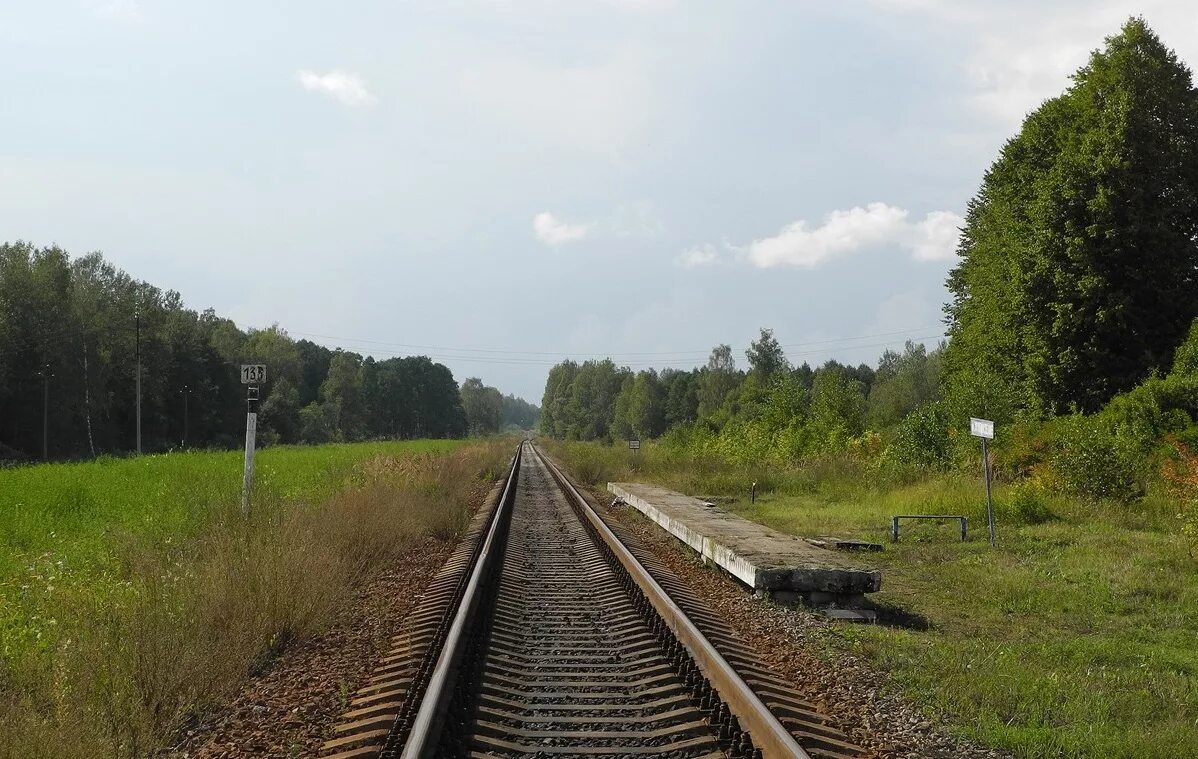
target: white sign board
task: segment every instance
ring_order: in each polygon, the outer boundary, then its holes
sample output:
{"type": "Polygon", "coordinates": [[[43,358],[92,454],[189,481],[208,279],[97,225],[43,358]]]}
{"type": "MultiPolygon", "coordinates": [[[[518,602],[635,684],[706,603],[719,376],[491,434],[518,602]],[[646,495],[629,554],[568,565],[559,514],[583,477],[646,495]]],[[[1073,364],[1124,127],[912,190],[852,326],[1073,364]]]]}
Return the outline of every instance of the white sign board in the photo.
{"type": "Polygon", "coordinates": [[[636,450],[640,449],[640,441],[635,439],[628,441],[628,445],[629,449],[636,450]]]}
{"type": "Polygon", "coordinates": [[[241,380],[242,384],[260,384],[266,381],[266,365],[254,364],[256,365],[241,365],[241,380]]]}
{"type": "Polygon", "coordinates": [[[979,438],[990,439],[994,439],[994,421],[976,418],[970,418],[971,428],[971,435],[979,438]]]}

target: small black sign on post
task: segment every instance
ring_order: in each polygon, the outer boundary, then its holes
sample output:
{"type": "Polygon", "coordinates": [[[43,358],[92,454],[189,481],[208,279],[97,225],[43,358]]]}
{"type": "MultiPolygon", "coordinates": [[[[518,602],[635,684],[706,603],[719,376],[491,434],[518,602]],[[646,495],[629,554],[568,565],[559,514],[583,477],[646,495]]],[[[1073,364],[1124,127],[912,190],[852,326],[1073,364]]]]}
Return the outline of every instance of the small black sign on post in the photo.
{"type": "Polygon", "coordinates": [[[634,471],[639,471],[641,464],[641,456],[640,452],[641,444],[639,439],[628,439],[628,447],[631,453],[631,460],[630,465],[634,471]]]}
{"type": "Polygon", "coordinates": [[[254,364],[241,366],[241,383],[247,386],[247,412],[245,453],[244,460],[242,500],[242,515],[248,519],[250,513],[254,471],[254,457],[256,446],[256,427],[259,396],[259,383],[266,382],[266,365],[254,364]]]}
{"type": "Polygon", "coordinates": [[[982,453],[985,483],[986,499],[986,509],[989,537],[989,541],[992,547],[995,543],[995,524],[991,491],[991,472],[988,451],[987,441],[994,439],[994,421],[971,417],[970,422],[971,435],[981,439],[982,453]]]}

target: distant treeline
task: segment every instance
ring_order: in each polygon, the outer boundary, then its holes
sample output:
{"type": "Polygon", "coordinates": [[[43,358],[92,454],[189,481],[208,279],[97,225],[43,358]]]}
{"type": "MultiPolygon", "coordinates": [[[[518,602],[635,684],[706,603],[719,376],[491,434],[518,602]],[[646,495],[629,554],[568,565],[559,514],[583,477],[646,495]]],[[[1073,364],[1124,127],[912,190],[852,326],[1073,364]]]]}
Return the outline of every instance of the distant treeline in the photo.
{"type": "Polygon", "coordinates": [[[772,420],[775,426],[809,422],[813,438],[842,443],[870,427],[881,428],[895,424],[914,408],[938,396],[940,353],[909,342],[902,353],[886,351],[875,369],[865,364],[850,366],[832,360],[814,369],[805,363],[792,368],[771,329],[764,329],[746,352],[748,371],[738,369],[730,345],[717,345],[704,367],[687,370],[670,369],[633,371],[609,361],[562,362],[551,369],[542,403],[541,431],[558,438],[580,440],[609,440],[658,437],[667,431],[685,429],[698,423],[712,432],[759,420],[772,420]]]}
{"type": "Polygon", "coordinates": [[[497,421],[471,418],[450,369],[423,356],[377,359],[292,338],[280,327],[243,330],[210,309],[199,312],[184,307],[179,293],[135,280],[94,253],[72,260],[64,250],[20,242],[0,245],[0,459],[37,459],[43,454],[43,418],[49,458],[74,458],[135,450],[135,373],[139,351],[142,365],[142,448],[147,452],[181,447],[235,447],[243,440],[246,394],[239,377],[240,363],[267,364],[267,382],[261,387],[260,439],[267,444],[384,438],[452,437],[498,430],[501,422],[534,424],[536,408],[507,400],[497,421]]]}

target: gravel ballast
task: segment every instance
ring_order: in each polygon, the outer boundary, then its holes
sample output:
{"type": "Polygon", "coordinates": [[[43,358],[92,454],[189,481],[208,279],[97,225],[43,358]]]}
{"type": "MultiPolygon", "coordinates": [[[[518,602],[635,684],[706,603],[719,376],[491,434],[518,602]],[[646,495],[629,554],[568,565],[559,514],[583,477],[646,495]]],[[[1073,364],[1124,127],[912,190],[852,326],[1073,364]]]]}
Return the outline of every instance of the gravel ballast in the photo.
{"type": "Polygon", "coordinates": [[[183,731],[179,744],[159,755],[176,759],[243,759],[251,757],[313,757],[343,712],[345,699],[363,682],[424,589],[452,551],[454,542],[427,538],[413,546],[397,563],[359,591],[329,632],[291,648],[249,683],[228,705],[205,718],[200,724],[183,731]]]}

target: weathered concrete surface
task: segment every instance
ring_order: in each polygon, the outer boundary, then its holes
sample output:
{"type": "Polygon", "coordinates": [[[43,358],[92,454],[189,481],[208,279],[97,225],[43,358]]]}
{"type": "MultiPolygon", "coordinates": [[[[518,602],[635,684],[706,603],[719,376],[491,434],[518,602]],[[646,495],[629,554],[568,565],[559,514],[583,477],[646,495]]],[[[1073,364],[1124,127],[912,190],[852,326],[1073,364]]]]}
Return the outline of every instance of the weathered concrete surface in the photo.
{"type": "Polygon", "coordinates": [[[636,483],[608,483],[608,490],[623,501],[641,512],[708,560],[712,561],[755,590],[770,593],[790,593],[844,596],[854,596],[881,589],[881,572],[836,551],[817,547],[804,540],[747,520],[694,498],[658,486],[636,483]]]}

